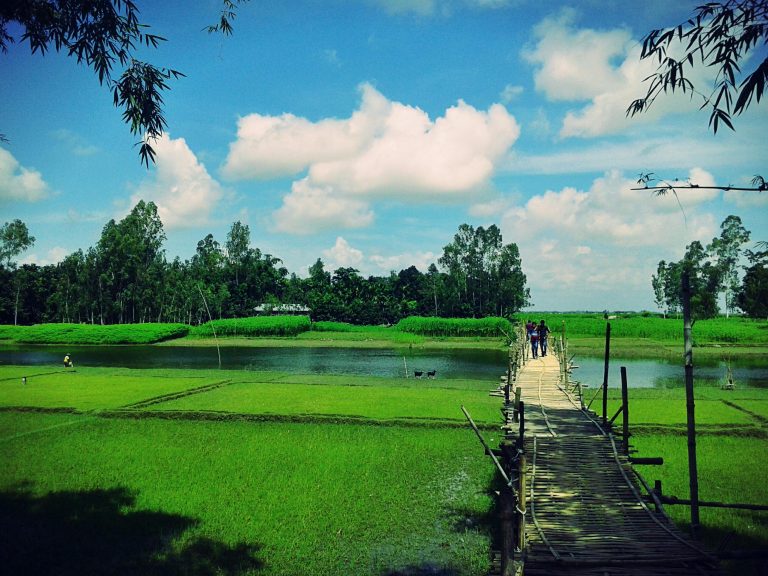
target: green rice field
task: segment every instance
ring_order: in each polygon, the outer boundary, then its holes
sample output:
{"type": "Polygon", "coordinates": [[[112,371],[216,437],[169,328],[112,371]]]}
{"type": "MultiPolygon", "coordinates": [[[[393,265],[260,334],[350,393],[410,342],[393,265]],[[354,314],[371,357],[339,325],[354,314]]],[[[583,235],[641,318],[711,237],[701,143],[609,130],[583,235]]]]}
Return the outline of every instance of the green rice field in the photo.
{"type": "Polygon", "coordinates": [[[63,574],[403,574],[442,570],[454,574],[485,574],[492,537],[489,524],[493,470],[459,409],[464,403],[491,439],[498,425],[498,400],[488,396],[488,382],[359,378],[344,376],[322,378],[264,372],[78,368],[74,371],[0,367],[0,458],[0,527],[5,535],[0,546],[0,561],[8,573],[63,574]]]}
{"type": "MultiPolygon", "coordinates": [[[[714,387],[700,387],[695,390],[696,445],[699,495],[700,501],[768,505],[768,487],[765,480],[768,472],[765,456],[768,448],[768,390],[757,388],[726,390],[714,387]]],[[[629,389],[630,446],[638,457],[664,457],[663,466],[635,466],[651,487],[656,479],[661,481],[664,494],[682,499],[689,499],[686,393],[682,388],[670,389],[629,389]]],[[[754,511],[701,506],[700,510],[701,538],[712,549],[728,551],[765,551],[768,547],[768,511],[754,511]]],[[[735,576],[749,575],[756,576],[768,573],[768,557],[758,557],[745,560],[726,560],[723,564],[726,573],[735,576]]],[[[665,512],[673,521],[686,530],[690,530],[690,506],[677,504],[665,506],[665,512]]],[[[609,394],[608,415],[613,416],[621,403],[617,390],[610,389],[609,394]]],[[[617,430],[621,429],[622,415],[616,419],[617,430]]]]}
{"type": "MultiPolygon", "coordinates": [[[[464,404],[492,446],[498,443],[500,399],[487,394],[498,383],[482,380],[385,378],[228,370],[196,370],[1,366],[0,375],[0,495],[0,562],[8,573],[61,574],[221,574],[264,575],[323,574],[420,575],[425,574],[486,575],[490,549],[496,545],[493,518],[494,470],[459,409],[464,404]]],[[[696,391],[700,495],[703,500],[768,504],[765,456],[768,446],[768,390],[744,387],[733,391],[702,387],[696,391]]],[[[687,498],[687,456],[684,391],[678,388],[630,389],[630,440],[638,456],[663,456],[663,467],[638,466],[647,481],[662,480],[665,494],[687,498]]],[[[713,548],[728,538],[733,548],[768,549],[767,513],[702,508],[703,538],[713,548]]],[[[760,574],[764,565],[754,561],[726,564],[729,574],[760,574]]],[[[668,505],[667,513],[684,527],[688,519],[688,506],[668,505]]],[[[619,407],[618,390],[610,389],[609,414],[619,407]]]]}

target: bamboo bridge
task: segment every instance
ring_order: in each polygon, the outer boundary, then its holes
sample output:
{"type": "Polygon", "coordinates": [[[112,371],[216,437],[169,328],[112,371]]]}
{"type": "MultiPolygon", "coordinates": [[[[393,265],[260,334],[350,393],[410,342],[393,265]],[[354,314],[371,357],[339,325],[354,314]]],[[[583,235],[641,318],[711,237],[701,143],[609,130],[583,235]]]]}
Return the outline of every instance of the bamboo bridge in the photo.
{"type": "Polygon", "coordinates": [[[633,471],[626,438],[616,438],[610,427],[583,406],[580,391],[569,384],[567,354],[547,355],[533,360],[523,344],[518,350],[510,349],[510,366],[498,389],[490,393],[503,398],[504,437],[498,449],[491,448],[481,439],[499,471],[502,487],[498,492],[497,507],[500,526],[500,541],[494,554],[491,574],[504,576],[517,575],[654,576],[715,575],[720,573],[717,560],[681,531],[666,517],[660,502],[641,494],[644,482],[633,471]]]}

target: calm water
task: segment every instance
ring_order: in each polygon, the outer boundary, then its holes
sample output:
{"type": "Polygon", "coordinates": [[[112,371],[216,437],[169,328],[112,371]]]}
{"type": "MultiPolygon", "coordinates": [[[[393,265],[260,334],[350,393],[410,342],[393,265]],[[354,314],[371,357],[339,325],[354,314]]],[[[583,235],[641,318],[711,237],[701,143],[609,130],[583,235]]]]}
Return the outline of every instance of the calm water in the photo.
{"type": "MultiPolygon", "coordinates": [[[[227,369],[270,370],[299,373],[367,375],[390,377],[404,377],[406,365],[411,377],[415,370],[426,371],[435,370],[437,378],[488,378],[494,382],[506,372],[506,350],[462,350],[432,351],[317,348],[269,348],[227,347],[221,349],[222,367],[227,369]]],[[[208,348],[137,346],[92,347],[88,346],[48,347],[25,346],[0,348],[0,364],[37,365],[61,364],[64,354],[70,352],[76,366],[114,366],[134,368],[218,368],[218,360],[216,348],[208,348]]]]}
{"type": "MultiPolygon", "coordinates": [[[[669,387],[684,386],[684,368],[682,362],[664,361],[641,359],[611,359],[609,366],[608,387],[621,387],[620,367],[624,366],[627,370],[627,379],[629,387],[669,387]]],[[[731,368],[735,384],[741,387],[768,387],[768,358],[749,358],[731,362],[731,368]]],[[[694,352],[694,378],[697,386],[720,386],[724,383],[728,366],[727,362],[714,359],[697,360],[694,352]]],[[[599,387],[603,380],[604,370],[604,358],[576,357],[573,363],[580,368],[574,370],[572,378],[595,388],[599,387]]]]}
{"type": "MultiPolygon", "coordinates": [[[[221,349],[222,367],[227,369],[270,370],[299,373],[340,374],[403,377],[406,365],[410,376],[417,370],[424,371],[435,370],[438,378],[480,378],[495,382],[506,370],[507,350],[396,350],[317,348],[269,348],[227,347],[221,349]]],[[[136,346],[99,347],[95,346],[18,346],[0,348],[0,365],[60,365],[65,353],[71,353],[76,365],[89,366],[114,366],[134,368],[217,368],[218,362],[215,348],[136,346]]],[[[611,359],[609,374],[609,387],[620,387],[620,366],[627,366],[629,387],[671,387],[683,385],[683,365],[667,361],[611,359]]],[[[732,361],[731,367],[737,386],[768,387],[768,357],[732,361]]],[[[603,358],[577,357],[574,363],[579,366],[571,377],[596,389],[603,381],[603,358]]],[[[697,360],[694,354],[696,384],[720,386],[726,375],[727,362],[713,360],[697,360]]]]}

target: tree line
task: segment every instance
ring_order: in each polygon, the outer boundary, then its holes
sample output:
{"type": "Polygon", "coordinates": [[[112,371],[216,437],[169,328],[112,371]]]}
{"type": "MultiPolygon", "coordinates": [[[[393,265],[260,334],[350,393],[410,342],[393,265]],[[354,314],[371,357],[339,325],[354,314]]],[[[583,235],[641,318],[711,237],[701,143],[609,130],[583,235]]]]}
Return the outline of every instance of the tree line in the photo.
{"type": "Polygon", "coordinates": [[[705,246],[698,240],[688,245],[683,258],[676,262],[659,261],[656,273],[652,277],[652,285],[657,306],[668,314],[678,314],[682,309],[682,273],[688,271],[691,287],[691,305],[694,318],[711,318],[720,314],[719,296],[723,296],[725,312],[727,316],[739,309],[748,316],[763,318],[768,317],[768,253],[764,242],[758,242],[756,250],[744,249],[744,245],[749,242],[751,233],[745,229],[740,218],[731,214],[720,224],[721,233],[705,246]],[[748,264],[742,265],[742,255],[748,264]]]}
{"type": "Polygon", "coordinates": [[[167,260],[163,246],[166,237],[155,203],[140,201],[123,220],[107,222],[95,247],[69,254],[60,263],[42,266],[32,264],[16,265],[15,258],[35,243],[25,224],[18,220],[3,225],[0,240],[0,324],[30,324],[56,322],[106,324],[158,322],[204,323],[209,318],[253,317],[257,305],[295,304],[307,309],[314,320],[330,320],[369,325],[393,323],[409,315],[463,317],[510,316],[529,304],[530,296],[518,248],[514,243],[504,244],[498,226],[478,227],[462,224],[440,258],[424,274],[414,266],[380,277],[362,277],[356,268],[343,267],[331,272],[318,257],[305,279],[287,270],[281,259],[251,246],[249,226],[234,221],[222,245],[211,233],[199,240],[192,258],[167,260]]]}

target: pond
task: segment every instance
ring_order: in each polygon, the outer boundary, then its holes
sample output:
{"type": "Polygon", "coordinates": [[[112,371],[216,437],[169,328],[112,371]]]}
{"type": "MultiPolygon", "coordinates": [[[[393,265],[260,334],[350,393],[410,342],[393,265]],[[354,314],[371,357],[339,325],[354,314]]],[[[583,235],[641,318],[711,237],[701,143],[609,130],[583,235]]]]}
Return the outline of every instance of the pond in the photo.
{"type": "MultiPolygon", "coordinates": [[[[507,353],[505,349],[487,350],[463,349],[433,350],[415,350],[328,348],[272,348],[226,347],[221,349],[222,368],[261,371],[279,371],[297,373],[366,375],[389,377],[403,377],[407,371],[412,378],[414,371],[436,371],[436,378],[480,378],[495,383],[506,370],[507,353]]],[[[71,353],[76,365],[89,366],[110,366],[134,368],[218,368],[216,348],[157,346],[7,346],[0,348],[0,365],[60,365],[65,353],[71,353]]],[[[609,372],[609,387],[620,387],[620,366],[627,366],[629,387],[675,387],[684,385],[682,364],[670,361],[646,359],[612,359],[609,372]]],[[[768,357],[732,360],[731,367],[736,385],[740,387],[768,387],[768,357]]],[[[694,355],[696,385],[720,386],[726,376],[727,362],[715,359],[697,359],[694,355]]],[[[592,388],[599,387],[603,379],[603,358],[577,357],[574,362],[580,367],[574,371],[573,378],[592,388]]]]}
{"type": "MultiPolygon", "coordinates": [[[[479,378],[497,382],[506,369],[507,353],[505,349],[491,350],[460,349],[448,350],[413,350],[326,348],[277,348],[225,347],[221,350],[222,368],[261,371],[278,371],[296,373],[366,375],[388,377],[404,377],[407,368],[410,377],[417,371],[435,371],[437,378],[479,378]]],[[[192,368],[209,369],[219,367],[216,348],[157,346],[67,346],[0,347],[0,365],[42,365],[61,364],[64,354],[70,353],[76,365],[89,366],[110,366],[136,368],[192,368]]]]}
{"type": "MultiPolygon", "coordinates": [[[[628,387],[648,387],[667,388],[684,386],[684,369],[682,361],[647,359],[621,359],[611,358],[609,366],[608,387],[621,387],[620,367],[624,366],[627,370],[628,387]]],[[[755,387],[768,388],[768,358],[741,358],[731,361],[730,366],[736,387],[755,387]]],[[[729,363],[718,359],[696,359],[694,351],[694,377],[696,386],[713,386],[720,387],[725,381],[729,363]]],[[[604,358],[578,357],[573,360],[578,368],[573,371],[572,379],[594,388],[600,387],[604,376],[604,358]]]]}

